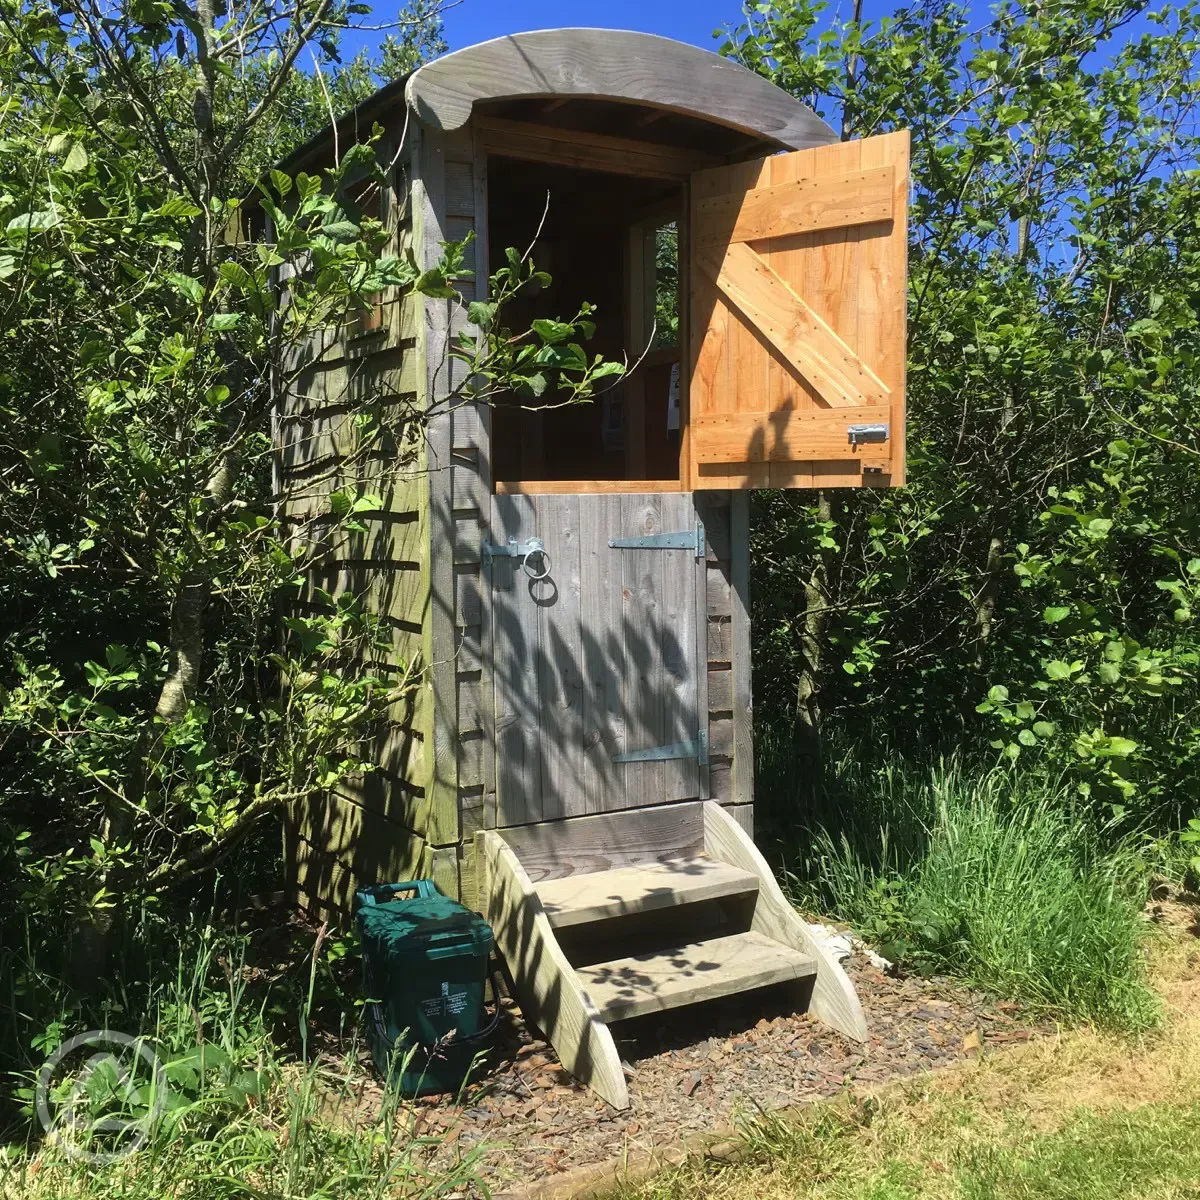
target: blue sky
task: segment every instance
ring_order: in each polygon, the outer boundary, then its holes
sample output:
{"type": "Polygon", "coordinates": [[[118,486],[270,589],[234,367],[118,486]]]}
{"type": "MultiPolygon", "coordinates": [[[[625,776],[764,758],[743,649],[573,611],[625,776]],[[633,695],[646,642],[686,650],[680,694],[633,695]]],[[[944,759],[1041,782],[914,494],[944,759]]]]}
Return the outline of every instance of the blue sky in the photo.
{"type": "MultiPolygon", "coordinates": [[[[741,0],[568,0],[464,0],[444,13],[445,34],[452,50],[513,32],[567,26],[589,26],[626,29],[663,35],[710,49],[717,48],[711,34],[716,29],[741,20],[741,0]]],[[[896,7],[880,0],[866,0],[863,13],[867,19],[896,7]]],[[[832,0],[829,11],[852,10],[852,4],[832,0]]],[[[973,6],[984,12],[985,3],[973,6]]],[[[376,12],[385,11],[379,4],[376,12]]]]}
{"type": "MultiPolygon", "coordinates": [[[[712,38],[713,31],[728,24],[740,25],[742,0],[567,0],[450,0],[442,18],[451,51],[512,32],[568,26],[589,26],[626,29],[663,35],[715,51],[718,43],[712,38]]],[[[863,18],[873,23],[896,8],[901,0],[863,0],[863,18]]],[[[382,33],[360,33],[347,36],[343,46],[353,52],[382,38],[382,33]]],[[[399,6],[398,0],[374,0],[373,20],[386,20],[399,6]]],[[[986,22],[992,0],[967,0],[980,25],[986,22]]],[[[830,0],[826,19],[835,14],[852,12],[853,0],[830,0]]],[[[1144,31],[1149,27],[1143,17],[1133,23],[1119,41],[1131,33],[1144,31]]]]}
{"type": "MultiPolygon", "coordinates": [[[[516,32],[570,26],[589,26],[654,33],[715,51],[720,43],[713,36],[714,30],[742,24],[742,0],[567,0],[448,0],[442,14],[446,39],[451,51],[516,32]]],[[[364,30],[345,34],[341,47],[346,56],[379,44],[384,33],[364,30]]],[[[1107,57],[1130,38],[1155,29],[1143,14],[1124,28],[1100,53],[1107,57]]],[[[862,17],[873,26],[899,6],[903,0],[863,0],[862,17]]],[[[404,0],[373,0],[373,14],[365,19],[368,24],[393,19],[404,0]]],[[[977,27],[986,26],[994,0],[966,0],[977,27]]],[[[854,0],[829,0],[821,24],[852,12],[854,0]]]]}
{"type": "Polygon", "coordinates": [[[714,29],[740,17],[740,0],[573,0],[566,4],[558,0],[464,0],[446,12],[444,18],[447,39],[453,50],[508,33],[570,25],[628,29],[667,36],[707,48],[716,48],[711,36],[714,29]]]}

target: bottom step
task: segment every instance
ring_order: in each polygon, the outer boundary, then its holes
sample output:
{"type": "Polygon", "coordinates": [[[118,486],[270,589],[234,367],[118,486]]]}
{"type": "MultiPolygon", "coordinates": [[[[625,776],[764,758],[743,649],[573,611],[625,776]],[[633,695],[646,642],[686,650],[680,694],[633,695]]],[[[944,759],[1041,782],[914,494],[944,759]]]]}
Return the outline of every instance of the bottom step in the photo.
{"type": "Polygon", "coordinates": [[[647,954],[576,968],[578,979],[605,1021],[616,1021],[817,974],[813,959],[757,932],[746,932],[647,954]]]}

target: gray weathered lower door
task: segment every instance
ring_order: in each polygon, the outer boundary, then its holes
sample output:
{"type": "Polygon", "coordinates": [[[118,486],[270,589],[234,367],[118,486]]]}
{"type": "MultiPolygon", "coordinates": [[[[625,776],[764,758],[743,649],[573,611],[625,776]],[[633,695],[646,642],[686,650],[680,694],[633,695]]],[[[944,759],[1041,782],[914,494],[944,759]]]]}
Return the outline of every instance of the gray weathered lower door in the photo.
{"type": "Polygon", "coordinates": [[[692,549],[610,548],[610,540],[695,530],[697,521],[692,494],[492,496],[490,541],[497,546],[539,538],[544,544],[549,568],[545,579],[530,578],[548,566],[538,555],[523,569],[520,559],[494,555],[485,569],[490,575],[497,801],[496,824],[501,827],[701,797],[706,778],[695,755],[629,763],[613,762],[614,756],[683,743],[697,745],[700,733],[697,672],[704,655],[700,648],[703,564],[692,549]]]}

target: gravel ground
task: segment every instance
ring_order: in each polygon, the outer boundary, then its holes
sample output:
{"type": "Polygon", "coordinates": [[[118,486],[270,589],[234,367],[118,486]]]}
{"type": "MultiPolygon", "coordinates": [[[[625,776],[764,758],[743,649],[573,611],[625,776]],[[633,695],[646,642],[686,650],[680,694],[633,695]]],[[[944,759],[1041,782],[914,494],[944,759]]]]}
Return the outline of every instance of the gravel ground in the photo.
{"type": "MultiPolygon", "coordinates": [[[[558,1064],[552,1048],[525,1026],[516,1007],[507,1008],[489,1073],[455,1104],[454,1097],[431,1097],[410,1105],[413,1132],[438,1138],[442,1154],[481,1153],[481,1173],[494,1192],[633,1152],[676,1143],[685,1135],[727,1126],[757,1105],[770,1109],[837,1094],[850,1085],[871,1085],[945,1066],[989,1048],[1027,1040],[1040,1030],[1022,1018],[1015,1005],[996,1002],[944,979],[889,976],[856,953],[845,965],[863,1003],[871,1033],[867,1045],[853,1043],[806,1016],[784,1012],[770,990],[616,1025],[617,1046],[627,1066],[631,1109],[617,1113],[574,1081],[558,1064]]],[[[365,1086],[360,1104],[378,1104],[378,1085],[365,1086]]]]}

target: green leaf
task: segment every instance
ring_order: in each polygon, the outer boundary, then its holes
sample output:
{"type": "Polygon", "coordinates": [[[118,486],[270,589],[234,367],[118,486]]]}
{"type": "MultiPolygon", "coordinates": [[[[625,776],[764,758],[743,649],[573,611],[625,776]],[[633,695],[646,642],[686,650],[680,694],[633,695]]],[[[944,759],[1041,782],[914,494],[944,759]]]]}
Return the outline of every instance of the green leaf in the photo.
{"type": "Polygon", "coordinates": [[[240,263],[232,261],[226,261],[219,266],[218,273],[220,278],[230,286],[245,291],[255,291],[259,288],[257,282],[252,274],[240,263]]]}
{"type": "Polygon", "coordinates": [[[448,283],[443,272],[437,267],[424,272],[416,279],[414,286],[417,291],[432,298],[455,298],[458,294],[457,290],[448,283]]]}
{"type": "Polygon", "coordinates": [[[209,319],[209,327],[215,331],[222,332],[235,328],[241,320],[242,313],[230,312],[232,313],[215,313],[209,319]]]}
{"type": "Polygon", "coordinates": [[[1043,620],[1048,624],[1055,624],[1065,619],[1070,616],[1071,611],[1069,607],[1061,606],[1052,606],[1045,609],[1043,613],[1043,620]]]}
{"type": "Polygon", "coordinates": [[[360,232],[360,227],[351,221],[343,219],[331,222],[322,226],[321,232],[337,241],[350,241],[356,239],[360,232]]]}
{"type": "Polygon", "coordinates": [[[544,393],[548,385],[548,381],[545,375],[540,372],[528,375],[517,375],[513,377],[514,385],[519,395],[525,398],[540,398],[544,393]]]}
{"type": "Polygon", "coordinates": [[[994,704],[1002,704],[1008,701],[1009,695],[1008,689],[1002,685],[993,685],[989,690],[987,695],[989,700],[994,704]]]}
{"type": "Polygon", "coordinates": [[[12,233],[34,233],[47,231],[60,224],[62,219],[56,208],[31,211],[11,219],[6,226],[6,231],[12,233]]]}
{"type": "Polygon", "coordinates": [[[135,461],[144,466],[148,466],[154,463],[155,455],[142,429],[131,424],[127,429],[127,442],[132,456],[135,461]]]}
{"type": "Polygon", "coordinates": [[[348,148],[343,155],[341,163],[342,173],[341,179],[345,180],[347,174],[361,168],[366,170],[373,175],[377,173],[378,161],[375,149],[368,141],[359,141],[348,148]]]}
{"type": "Polygon", "coordinates": [[[193,219],[201,214],[202,209],[183,196],[173,196],[161,205],[154,211],[154,215],[170,218],[193,219]]]}
{"type": "Polygon", "coordinates": [[[1138,750],[1139,744],[1130,738],[1119,736],[1113,736],[1099,740],[1093,748],[1093,753],[1107,757],[1128,757],[1138,750]]]}
{"type": "Polygon", "coordinates": [[[497,305],[483,301],[472,301],[468,306],[468,319],[470,323],[482,327],[490,326],[495,314],[497,305]]]}
{"type": "Polygon", "coordinates": [[[1053,660],[1045,664],[1045,671],[1048,677],[1053,680],[1058,681],[1069,679],[1072,673],[1072,669],[1069,664],[1061,660],[1053,660]]]}
{"type": "Polygon", "coordinates": [[[203,1045],[194,1046],[185,1052],[172,1058],[164,1066],[169,1067],[186,1066],[202,1072],[227,1064],[231,1061],[228,1053],[218,1046],[210,1042],[203,1045]]]}
{"type": "Polygon", "coordinates": [[[190,276],[177,272],[172,272],[167,275],[167,281],[182,295],[198,307],[203,303],[205,295],[204,285],[198,280],[190,276]]]}
{"type": "Polygon", "coordinates": [[[63,164],[63,170],[68,172],[75,173],[83,170],[87,167],[89,160],[87,152],[82,143],[77,141],[72,146],[63,164]]]}
{"type": "Polygon", "coordinates": [[[1038,721],[1033,724],[1032,728],[1034,733],[1040,738],[1045,739],[1053,736],[1056,731],[1056,727],[1053,722],[1045,721],[1038,721]]]}
{"type": "Polygon", "coordinates": [[[613,376],[619,376],[625,374],[625,367],[623,363],[610,360],[606,360],[595,363],[591,372],[593,380],[613,376]]]}
{"type": "Polygon", "coordinates": [[[369,494],[358,495],[343,491],[331,493],[329,500],[331,510],[337,517],[345,517],[368,511],[380,511],[383,507],[383,501],[377,496],[369,494]]]}
{"type": "Polygon", "coordinates": [[[565,340],[573,334],[573,327],[570,323],[549,319],[536,319],[531,322],[531,328],[547,343],[554,344],[565,340]]]}

